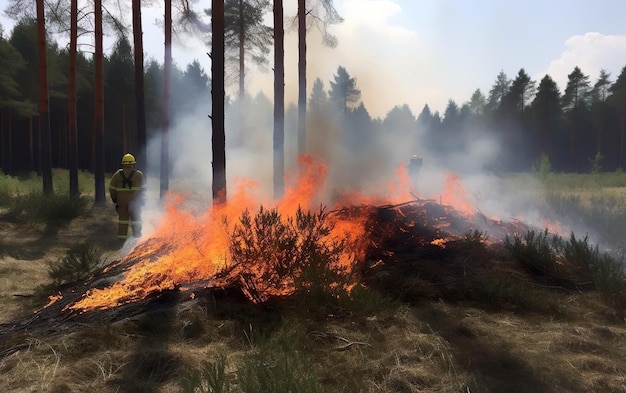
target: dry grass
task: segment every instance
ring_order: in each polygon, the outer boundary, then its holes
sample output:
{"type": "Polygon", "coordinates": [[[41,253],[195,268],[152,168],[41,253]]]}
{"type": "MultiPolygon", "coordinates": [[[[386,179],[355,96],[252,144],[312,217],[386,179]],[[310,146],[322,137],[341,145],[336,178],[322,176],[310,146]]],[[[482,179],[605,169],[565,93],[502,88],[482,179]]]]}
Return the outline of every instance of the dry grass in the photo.
{"type": "MultiPolygon", "coordinates": [[[[0,392],[182,392],[181,383],[187,372],[226,355],[226,377],[236,387],[237,378],[246,360],[267,350],[288,348],[293,359],[305,361],[321,386],[332,392],[521,392],[626,392],[626,311],[610,308],[597,293],[556,291],[538,286],[520,285],[534,298],[528,309],[484,305],[472,299],[457,298],[442,300],[436,296],[445,292],[440,288],[416,288],[418,278],[398,280],[398,285],[415,285],[403,290],[406,296],[401,300],[387,300],[370,309],[344,310],[334,313],[305,313],[293,301],[264,308],[200,297],[170,308],[161,308],[113,323],[89,324],[72,331],[38,335],[25,332],[14,343],[27,343],[0,358],[0,392]],[[541,308],[538,299],[551,306],[541,308]]],[[[8,228],[3,241],[7,249],[16,251],[0,258],[0,322],[4,324],[31,312],[45,300],[36,296],[38,287],[48,283],[47,261],[62,254],[68,245],[86,233],[106,248],[106,239],[113,231],[110,211],[102,210],[51,233],[35,228],[8,228]]],[[[483,264],[498,270],[494,276],[523,281],[524,275],[507,264],[488,261],[483,264]]],[[[4,341],[1,351],[12,344],[4,341]]],[[[107,258],[116,259],[111,250],[107,258]]]]}

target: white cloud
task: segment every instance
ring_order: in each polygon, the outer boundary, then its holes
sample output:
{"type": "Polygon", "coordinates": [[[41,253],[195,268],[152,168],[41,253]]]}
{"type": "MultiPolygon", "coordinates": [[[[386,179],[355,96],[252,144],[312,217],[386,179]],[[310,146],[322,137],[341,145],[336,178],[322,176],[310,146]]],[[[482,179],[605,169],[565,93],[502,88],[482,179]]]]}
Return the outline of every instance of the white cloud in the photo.
{"type": "Polygon", "coordinates": [[[563,92],[567,84],[569,74],[578,66],[584,74],[590,76],[590,83],[593,85],[597,79],[602,68],[611,74],[611,80],[614,81],[618,76],[625,65],[626,67],[626,36],[610,35],[605,35],[595,32],[589,32],[583,35],[576,35],[566,40],[564,50],[557,59],[551,61],[546,71],[539,74],[537,80],[548,74],[557,82],[559,89],[563,92]]]}

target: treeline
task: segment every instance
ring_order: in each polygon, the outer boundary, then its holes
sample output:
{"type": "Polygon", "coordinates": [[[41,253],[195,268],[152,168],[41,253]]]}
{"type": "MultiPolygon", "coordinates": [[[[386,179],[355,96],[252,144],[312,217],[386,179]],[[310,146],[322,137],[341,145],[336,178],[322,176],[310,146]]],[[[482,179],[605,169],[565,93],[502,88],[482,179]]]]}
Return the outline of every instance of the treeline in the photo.
{"type": "MultiPolygon", "coordinates": [[[[344,67],[339,66],[327,89],[320,79],[315,80],[307,98],[307,139],[324,136],[319,127],[338,127],[340,141],[347,150],[355,153],[375,151],[385,139],[397,138],[403,154],[408,150],[420,154],[427,153],[433,156],[465,155],[460,160],[484,159],[466,147],[478,138],[495,141],[499,147],[497,156],[489,162],[492,169],[502,171],[526,171],[547,158],[553,170],[566,172],[611,171],[623,169],[626,128],[626,66],[613,82],[610,75],[603,70],[594,82],[577,67],[568,75],[568,82],[563,91],[548,74],[539,81],[533,81],[522,68],[513,79],[500,72],[487,94],[477,89],[467,102],[459,104],[450,99],[444,112],[432,111],[427,104],[417,115],[406,105],[395,106],[382,118],[372,118],[362,101],[356,78],[352,77],[344,67]]],[[[22,19],[7,36],[0,37],[0,168],[7,173],[38,170],[40,138],[36,105],[38,91],[36,37],[36,21],[22,19]]],[[[132,46],[123,36],[105,59],[104,120],[105,167],[108,172],[118,168],[120,153],[137,149],[132,46]]],[[[53,166],[63,168],[68,166],[67,135],[67,81],[68,51],[53,43],[48,46],[48,63],[53,166]]],[[[80,169],[93,170],[94,145],[93,124],[94,110],[93,59],[79,52],[77,87],[78,163],[80,169]]],[[[196,60],[182,69],[174,67],[171,79],[171,123],[199,105],[206,107],[208,117],[211,105],[209,78],[196,60]]],[[[159,135],[162,119],[161,115],[163,68],[156,60],[150,60],[145,68],[145,103],[148,138],[159,135]]],[[[260,93],[253,99],[247,99],[245,112],[256,118],[271,119],[271,101],[260,93]]],[[[229,144],[241,143],[247,137],[235,114],[226,129],[229,144]]],[[[286,111],[286,133],[295,137],[298,128],[296,109],[292,104],[286,111]]],[[[238,104],[227,99],[227,107],[238,104]]],[[[254,127],[248,127],[247,132],[255,132],[254,127]]]]}
{"type": "MultiPolygon", "coordinates": [[[[8,36],[0,35],[0,167],[5,173],[14,174],[25,171],[36,171],[40,170],[39,153],[41,144],[39,128],[39,115],[37,110],[38,86],[37,24],[35,20],[23,20],[18,22],[8,36]]],[[[136,114],[134,97],[133,48],[126,37],[121,37],[116,43],[112,51],[104,60],[104,134],[105,168],[109,171],[116,169],[124,152],[137,150],[136,114]]],[[[67,72],[69,65],[68,49],[59,47],[53,40],[48,40],[48,73],[50,105],[50,125],[52,136],[52,167],[68,168],[68,87],[67,72]]],[[[94,165],[94,70],[94,59],[83,51],[77,54],[77,90],[78,164],[80,169],[91,171],[94,165]]],[[[210,109],[209,79],[199,62],[195,61],[182,69],[173,65],[170,112],[175,117],[203,100],[210,109]]],[[[145,100],[146,120],[149,138],[158,134],[162,125],[163,65],[152,59],[145,66],[145,100]]]]}

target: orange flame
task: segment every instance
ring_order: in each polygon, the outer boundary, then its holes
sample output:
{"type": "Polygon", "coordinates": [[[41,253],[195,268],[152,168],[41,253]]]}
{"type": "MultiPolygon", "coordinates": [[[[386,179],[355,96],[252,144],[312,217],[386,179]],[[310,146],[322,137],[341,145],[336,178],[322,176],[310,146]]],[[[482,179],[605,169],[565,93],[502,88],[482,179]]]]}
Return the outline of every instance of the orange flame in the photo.
{"type": "MultiPolygon", "coordinates": [[[[325,202],[331,211],[342,213],[328,215],[332,229],[327,241],[344,240],[345,247],[339,261],[340,269],[349,269],[356,261],[363,260],[369,240],[366,215],[357,213],[352,214],[348,207],[363,204],[397,203],[415,199],[417,195],[404,164],[396,170],[397,182],[389,182],[386,198],[355,194],[334,194],[332,202],[324,201],[323,191],[328,171],[327,167],[310,156],[301,156],[297,176],[288,181],[283,197],[277,201],[260,197],[254,194],[257,184],[245,179],[237,181],[225,204],[196,210],[186,208],[191,201],[182,195],[169,193],[165,213],[155,231],[149,237],[142,240],[131,253],[118,262],[115,266],[128,266],[122,280],[102,289],[94,288],[85,293],[81,299],[65,308],[80,311],[106,309],[143,299],[152,294],[184,287],[194,283],[206,283],[214,288],[228,285],[228,274],[223,274],[229,267],[229,227],[238,221],[244,211],[255,211],[261,206],[274,206],[282,217],[293,217],[300,206],[304,211],[317,209],[325,202]]],[[[472,214],[473,210],[457,175],[449,174],[442,201],[466,214],[472,214]]],[[[284,282],[272,294],[288,294],[294,283],[284,282]]],[[[432,243],[445,248],[445,240],[439,238],[432,243]]],[[[248,272],[259,276],[261,272],[248,272]]]]}
{"type": "Polygon", "coordinates": [[[453,207],[463,214],[469,216],[475,213],[473,205],[469,200],[467,196],[467,192],[460,183],[460,176],[456,174],[450,173],[446,177],[446,182],[442,197],[442,203],[453,207]]]}
{"type": "MultiPolygon", "coordinates": [[[[216,275],[228,266],[229,257],[228,253],[229,237],[227,225],[237,221],[244,210],[251,210],[271,201],[251,200],[249,191],[256,185],[249,181],[239,181],[236,190],[225,205],[211,207],[199,214],[181,208],[186,201],[182,195],[170,194],[166,212],[159,226],[149,238],[144,240],[123,261],[136,261],[125,273],[124,279],[106,288],[90,290],[77,302],[66,307],[75,310],[105,309],[142,299],[151,294],[176,288],[189,283],[207,281],[213,286],[222,286],[227,284],[216,275]]],[[[283,215],[294,215],[299,206],[306,210],[317,207],[312,206],[322,201],[317,196],[323,185],[327,171],[324,165],[317,163],[310,157],[303,157],[301,161],[300,174],[294,186],[286,189],[284,196],[277,204],[277,210],[283,215]]],[[[365,216],[342,218],[338,215],[328,216],[333,227],[329,240],[341,238],[349,245],[341,256],[340,263],[344,268],[350,266],[355,259],[363,257],[365,250],[365,216]]]]}

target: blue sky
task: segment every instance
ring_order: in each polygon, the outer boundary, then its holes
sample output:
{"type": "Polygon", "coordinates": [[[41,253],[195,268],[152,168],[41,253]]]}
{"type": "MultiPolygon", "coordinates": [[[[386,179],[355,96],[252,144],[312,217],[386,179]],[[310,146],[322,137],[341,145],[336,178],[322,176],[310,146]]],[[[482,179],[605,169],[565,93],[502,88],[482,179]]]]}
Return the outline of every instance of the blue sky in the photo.
{"type": "MultiPolygon", "coordinates": [[[[609,71],[613,82],[626,64],[626,0],[529,0],[525,1],[493,0],[335,0],[335,7],[344,18],[344,22],[331,28],[340,45],[333,49],[322,46],[318,34],[312,32],[308,39],[308,90],[316,77],[321,78],[327,89],[339,65],[344,66],[362,91],[362,99],[372,116],[382,117],[396,105],[408,104],[416,116],[427,103],[432,110],[443,113],[450,98],[461,106],[479,88],[486,96],[501,70],[512,80],[522,67],[537,82],[548,73],[563,91],[569,73],[577,66],[595,82],[601,69],[609,71]]],[[[182,67],[197,58],[208,74],[211,68],[206,49],[196,40],[185,38],[176,43],[173,53],[176,63],[182,67]]],[[[285,43],[286,79],[285,89],[287,101],[295,101],[297,96],[297,44],[295,32],[288,32],[285,43]]],[[[147,55],[163,62],[162,36],[154,22],[163,13],[159,8],[145,11],[144,24],[147,55]]],[[[271,99],[273,88],[271,73],[250,70],[246,79],[250,94],[254,95],[262,90],[271,99]]],[[[285,1],[285,15],[295,15],[295,1],[285,1]]],[[[201,9],[211,6],[209,0],[197,1],[201,9]]],[[[11,24],[1,19],[7,34],[11,24]]],[[[0,8],[4,10],[7,0],[0,0],[0,8]]]]}

